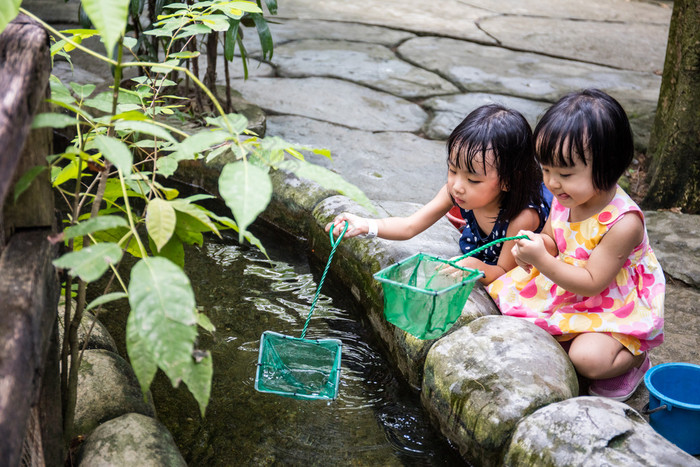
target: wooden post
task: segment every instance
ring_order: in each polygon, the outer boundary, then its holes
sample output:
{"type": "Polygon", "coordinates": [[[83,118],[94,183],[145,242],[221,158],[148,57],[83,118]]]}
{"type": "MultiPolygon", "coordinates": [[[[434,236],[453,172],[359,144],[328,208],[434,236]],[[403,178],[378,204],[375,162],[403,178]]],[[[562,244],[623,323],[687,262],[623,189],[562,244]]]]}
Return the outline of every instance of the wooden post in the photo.
{"type": "Polygon", "coordinates": [[[48,36],[44,29],[24,15],[20,15],[7,26],[0,36],[0,466],[27,464],[62,465],[65,451],[63,446],[57,335],[57,304],[60,285],[52,261],[57,255],[57,247],[47,239],[55,230],[53,194],[47,170],[42,173],[15,203],[12,188],[25,171],[37,165],[46,165],[46,156],[51,152],[51,130],[30,131],[32,121],[47,97],[50,68],[48,36]]]}
{"type": "Polygon", "coordinates": [[[12,231],[19,228],[53,225],[53,203],[49,207],[46,202],[53,200],[47,171],[36,180],[18,203],[14,203],[11,188],[26,169],[36,165],[46,165],[47,145],[50,141],[50,131],[46,129],[28,138],[35,113],[47,96],[48,79],[50,72],[50,61],[48,35],[44,29],[25,15],[18,15],[0,35],[0,121],[0,205],[5,208],[0,212],[3,240],[0,245],[5,244],[12,231]]]}

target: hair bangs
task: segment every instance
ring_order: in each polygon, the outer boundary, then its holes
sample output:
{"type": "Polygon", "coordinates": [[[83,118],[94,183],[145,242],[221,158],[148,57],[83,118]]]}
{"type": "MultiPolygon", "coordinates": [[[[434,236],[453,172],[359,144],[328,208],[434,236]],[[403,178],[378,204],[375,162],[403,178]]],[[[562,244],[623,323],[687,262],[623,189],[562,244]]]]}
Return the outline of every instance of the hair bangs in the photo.
{"type": "Polygon", "coordinates": [[[589,164],[586,157],[588,142],[587,123],[581,121],[580,115],[574,115],[569,118],[558,118],[540,122],[535,131],[535,154],[540,164],[558,167],[573,167],[578,159],[585,165],[589,164]]]}

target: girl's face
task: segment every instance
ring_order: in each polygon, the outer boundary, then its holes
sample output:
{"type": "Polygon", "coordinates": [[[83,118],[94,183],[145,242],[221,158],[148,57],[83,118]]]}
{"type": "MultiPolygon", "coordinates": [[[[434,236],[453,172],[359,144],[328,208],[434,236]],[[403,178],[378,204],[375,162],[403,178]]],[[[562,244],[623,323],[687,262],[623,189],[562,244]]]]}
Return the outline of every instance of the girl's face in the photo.
{"type": "Polygon", "coordinates": [[[500,208],[500,199],[502,192],[499,176],[497,171],[493,164],[494,158],[491,152],[487,150],[485,170],[483,160],[478,157],[472,161],[473,172],[465,168],[461,169],[452,163],[454,159],[450,158],[447,185],[448,190],[458,205],[465,210],[487,209],[491,215],[496,216],[500,208]]]}
{"type": "Polygon", "coordinates": [[[600,192],[593,185],[592,163],[585,164],[581,159],[577,157],[573,166],[566,167],[549,165],[542,165],[543,179],[546,186],[563,206],[570,209],[574,217],[581,218],[578,214],[583,214],[582,218],[586,218],[596,213],[606,205],[609,201],[607,192],[600,192]]]}

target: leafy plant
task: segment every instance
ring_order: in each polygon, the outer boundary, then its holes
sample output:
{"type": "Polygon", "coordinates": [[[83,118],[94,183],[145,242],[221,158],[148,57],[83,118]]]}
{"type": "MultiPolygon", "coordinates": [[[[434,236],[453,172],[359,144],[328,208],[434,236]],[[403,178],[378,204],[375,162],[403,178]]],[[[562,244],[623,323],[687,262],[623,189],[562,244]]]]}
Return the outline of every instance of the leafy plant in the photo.
{"type": "MultiPolygon", "coordinates": [[[[115,71],[111,91],[96,93],[96,84],[62,83],[55,75],[50,78],[52,112],[37,115],[33,127],[73,128],[76,136],[66,150],[48,157],[52,183],[67,206],[66,225],[59,237],[68,251],[53,264],[67,272],[64,288],[66,330],[63,343],[62,374],[64,433],[71,433],[80,353],[77,344],[77,330],[84,312],[117,300],[128,300],[130,310],[126,327],[127,352],[143,391],[147,391],[158,368],[168,376],[175,387],[183,381],[197,401],[204,416],[208,401],[214,365],[209,352],[195,347],[199,327],[212,332],[213,327],[205,315],[197,310],[191,284],[183,269],[185,244],[201,245],[207,232],[217,235],[224,229],[233,229],[241,240],[265,249],[247,229],[269,203],[273,192],[269,172],[282,167],[327,186],[331,180],[333,187],[371,208],[369,201],[358,189],[326,169],[306,163],[301,152],[306,150],[330,156],[327,151],[292,145],[276,137],[261,137],[247,130],[248,122],[244,116],[225,112],[216,97],[183,62],[199,53],[190,49],[188,40],[215,31],[227,31],[247,14],[262,14],[258,4],[247,1],[213,1],[167,4],[148,34],[166,40],[163,61],[123,60],[125,53],[137,58],[137,39],[124,36],[129,15],[130,0],[83,0],[82,7],[95,28],[59,32],[27,11],[20,10],[43,24],[55,40],[50,53],[67,57],[76,50],[96,56],[115,71]],[[211,161],[226,152],[232,154],[234,161],[224,166],[219,179],[219,193],[233,214],[233,218],[217,215],[198,204],[210,195],[183,197],[166,183],[182,160],[211,161]],[[190,135],[179,129],[173,116],[183,104],[173,72],[184,74],[207,96],[217,113],[205,119],[206,125],[190,135]],[[106,291],[91,303],[86,303],[86,286],[109,273],[106,291]],[[97,34],[103,39],[105,54],[99,54],[82,45],[82,40],[97,34]],[[121,276],[118,266],[125,254],[137,258],[128,281],[121,276]],[[133,68],[143,71],[126,87],[122,87],[122,69],[133,68]],[[109,292],[115,280],[120,291],[109,292]]],[[[8,22],[20,11],[18,0],[0,0],[0,21],[8,22]]],[[[26,173],[16,185],[16,197],[44,168],[35,168],[26,173]]]]}

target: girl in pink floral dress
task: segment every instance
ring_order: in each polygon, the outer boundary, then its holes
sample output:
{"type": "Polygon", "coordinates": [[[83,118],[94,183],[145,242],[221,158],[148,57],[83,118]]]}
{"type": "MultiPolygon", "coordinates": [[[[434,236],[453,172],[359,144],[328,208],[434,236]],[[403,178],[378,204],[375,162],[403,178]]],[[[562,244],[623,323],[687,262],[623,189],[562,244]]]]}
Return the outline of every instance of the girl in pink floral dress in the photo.
{"type": "Polygon", "coordinates": [[[577,372],[591,381],[588,393],[623,401],[631,397],[650,366],[648,350],[662,343],[665,284],[664,274],[650,246],[641,210],[616,183],[633,158],[632,134],[625,112],[616,100],[599,90],[586,90],[566,95],[545,113],[535,130],[536,152],[543,171],[544,182],[554,196],[550,216],[541,234],[522,232],[530,238],[517,241],[511,250],[518,266],[492,283],[487,289],[504,315],[521,317],[545,329],[564,345],[577,372]]]}

